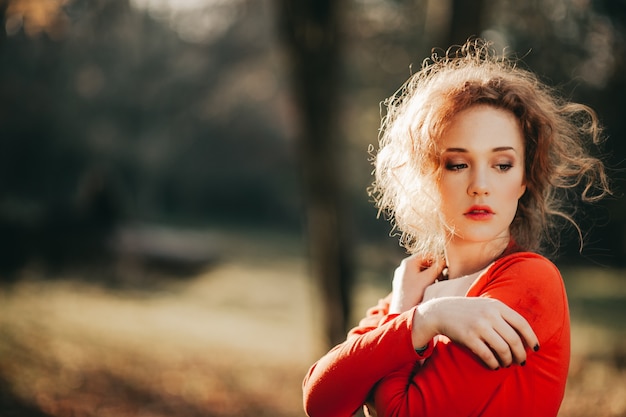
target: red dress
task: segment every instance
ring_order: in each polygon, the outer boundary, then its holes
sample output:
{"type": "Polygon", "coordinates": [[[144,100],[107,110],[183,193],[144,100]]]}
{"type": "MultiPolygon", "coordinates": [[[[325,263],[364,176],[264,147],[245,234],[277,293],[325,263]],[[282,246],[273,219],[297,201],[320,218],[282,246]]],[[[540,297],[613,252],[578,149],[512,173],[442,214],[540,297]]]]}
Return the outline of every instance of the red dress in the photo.
{"type": "Polygon", "coordinates": [[[537,353],[527,348],[528,356],[525,366],[515,365],[497,370],[488,369],[472,352],[442,336],[437,337],[438,343],[433,343],[422,357],[414,351],[411,338],[413,309],[398,315],[388,315],[388,299],[381,300],[378,305],[370,310],[359,326],[351,330],[346,341],[334,348],[311,367],[303,383],[304,406],[308,416],[315,417],[350,417],[367,401],[373,401],[378,417],[459,417],[470,416],[493,417],[541,417],[556,416],[564,394],[570,356],[570,330],[567,297],[560,273],[552,263],[540,255],[520,251],[498,259],[471,285],[467,297],[488,297],[500,300],[521,314],[530,324],[539,339],[540,349],[537,353]]]}

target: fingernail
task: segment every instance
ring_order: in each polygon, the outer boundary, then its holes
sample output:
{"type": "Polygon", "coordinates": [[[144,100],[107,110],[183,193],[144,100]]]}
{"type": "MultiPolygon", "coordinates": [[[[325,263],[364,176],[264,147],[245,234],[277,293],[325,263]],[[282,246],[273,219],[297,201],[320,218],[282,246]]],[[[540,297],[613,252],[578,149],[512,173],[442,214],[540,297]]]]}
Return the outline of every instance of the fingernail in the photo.
{"type": "Polygon", "coordinates": [[[522,366],[525,366],[526,362],[527,361],[523,361],[519,364],[522,366]]]}
{"type": "Polygon", "coordinates": [[[500,367],[498,367],[493,370],[496,371],[500,369],[500,367]]]}
{"type": "Polygon", "coordinates": [[[540,347],[539,344],[536,344],[533,348],[533,349],[536,353],[538,351],[540,347]]]}

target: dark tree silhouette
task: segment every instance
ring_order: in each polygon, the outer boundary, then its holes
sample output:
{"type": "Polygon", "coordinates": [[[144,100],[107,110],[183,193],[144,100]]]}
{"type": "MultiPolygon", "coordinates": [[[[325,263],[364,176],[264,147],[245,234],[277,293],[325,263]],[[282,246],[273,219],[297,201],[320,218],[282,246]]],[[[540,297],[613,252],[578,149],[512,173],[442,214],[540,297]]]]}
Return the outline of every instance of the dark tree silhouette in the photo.
{"type": "Polygon", "coordinates": [[[334,344],[344,339],[350,307],[349,299],[352,276],[350,245],[348,241],[348,224],[344,215],[342,185],[338,167],[340,143],[337,115],[340,38],[340,14],[342,2],[334,0],[278,0],[280,34],[286,47],[293,85],[293,94],[299,115],[298,155],[302,178],[308,225],[308,235],[312,273],[319,289],[324,303],[324,325],[329,344],[334,344]]]}
{"type": "Polygon", "coordinates": [[[484,0],[469,1],[465,0],[453,0],[451,5],[450,16],[450,23],[448,29],[447,41],[446,46],[463,44],[469,37],[476,36],[480,36],[482,29],[482,21],[484,14],[484,0]]]}

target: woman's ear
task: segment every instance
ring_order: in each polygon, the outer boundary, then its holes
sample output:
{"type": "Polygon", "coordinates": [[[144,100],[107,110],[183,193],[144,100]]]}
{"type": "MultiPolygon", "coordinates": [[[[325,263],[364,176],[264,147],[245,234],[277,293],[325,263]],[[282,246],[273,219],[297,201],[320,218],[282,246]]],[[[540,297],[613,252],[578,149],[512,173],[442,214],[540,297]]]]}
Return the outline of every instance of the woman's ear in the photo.
{"type": "Polygon", "coordinates": [[[520,186],[520,191],[518,195],[518,200],[523,196],[526,190],[526,182],[524,181],[520,186]]]}

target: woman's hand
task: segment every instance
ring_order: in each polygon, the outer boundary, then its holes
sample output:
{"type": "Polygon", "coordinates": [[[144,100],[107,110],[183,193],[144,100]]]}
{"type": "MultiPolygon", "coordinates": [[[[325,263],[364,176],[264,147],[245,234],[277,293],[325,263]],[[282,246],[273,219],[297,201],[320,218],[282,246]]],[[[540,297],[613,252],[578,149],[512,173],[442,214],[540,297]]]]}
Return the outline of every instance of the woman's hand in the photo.
{"type": "Polygon", "coordinates": [[[421,302],[426,288],[435,282],[436,278],[440,275],[443,268],[443,262],[433,264],[432,262],[426,261],[415,256],[409,256],[403,260],[395,271],[392,286],[392,297],[389,310],[389,314],[401,313],[410,309],[421,302]]]}
{"type": "Polygon", "coordinates": [[[467,347],[483,361],[489,368],[496,369],[502,366],[507,367],[513,363],[524,364],[526,360],[526,352],[524,344],[538,350],[538,340],[534,332],[526,320],[518,313],[500,301],[495,299],[476,297],[444,297],[428,301],[420,305],[415,311],[413,319],[413,342],[416,347],[423,346],[436,335],[441,334],[446,336],[453,341],[467,347]]]}

